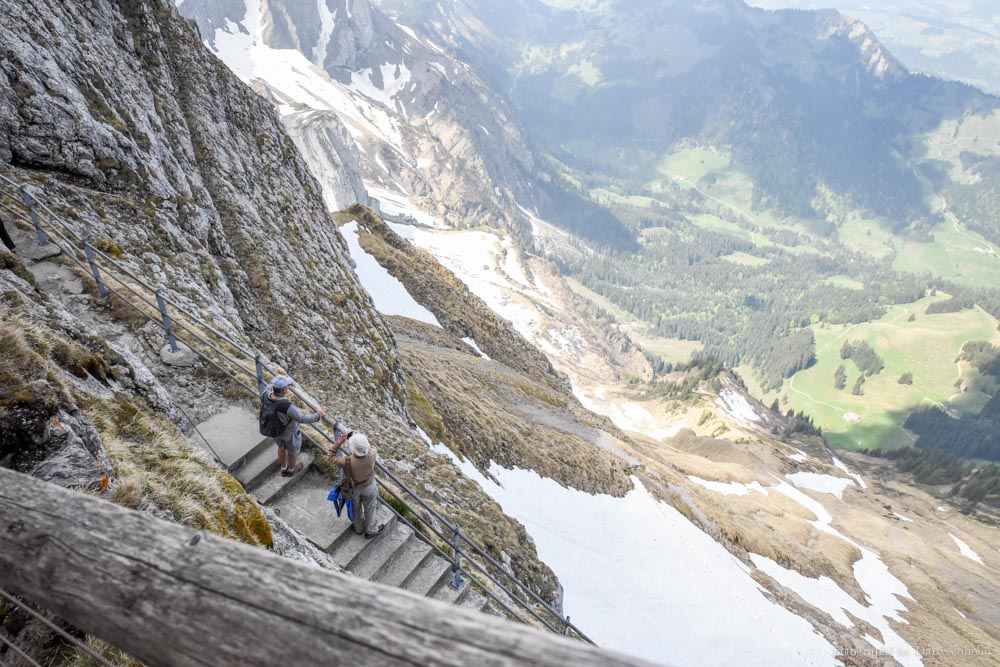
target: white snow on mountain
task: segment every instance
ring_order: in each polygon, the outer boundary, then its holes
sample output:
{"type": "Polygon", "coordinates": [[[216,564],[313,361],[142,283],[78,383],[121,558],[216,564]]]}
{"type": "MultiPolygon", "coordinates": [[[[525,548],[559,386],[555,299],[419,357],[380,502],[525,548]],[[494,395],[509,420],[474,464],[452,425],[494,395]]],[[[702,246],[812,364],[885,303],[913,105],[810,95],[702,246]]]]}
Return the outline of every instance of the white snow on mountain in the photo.
{"type": "Polygon", "coordinates": [[[761,419],[754,407],[742,394],[728,390],[724,390],[718,395],[717,404],[734,418],[748,422],[760,423],[761,419]]]}
{"type": "Polygon", "coordinates": [[[967,558],[980,564],[984,564],[982,558],[965,542],[949,532],[949,535],[958,547],[961,554],[967,558]]]}
{"type": "Polygon", "coordinates": [[[663,428],[662,424],[645,408],[637,403],[620,397],[608,397],[605,388],[588,389],[574,387],[573,392],[582,405],[593,412],[607,416],[618,427],[624,430],[643,434],[654,439],[659,440],[674,436],[686,425],[682,422],[674,424],[667,428],[663,428]]]}
{"type": "Polygon", "coordinates": [[[358,222],[352,221],[339,229],[347,242],[351,256],[357,265],[355,271],[362,285],[371,296],[377,310],[384,315],[400,315],[441,327],[434,314],[414,300],[403,284],[394,277],[360,246],[358,235],[358,222]]]}
{"type": "Polygon", "coordinates": [[[405,108],[400,104],[397,108],[396,97],[410,81],[411,75],[405,64],[384,64],[379,67],[379,72],[382,88],[378,87],[371,68],[366,68],[358,72],[352,72],[350,89],[392,109],[396,109],[405,114],[405,108]]]}
{"type": "Polygon", "coordinates": [[[835,495],[838,499],[842,499],[844,489],[854,484],[851,479],[836,477],[830,475],[807,472],[799,472],[785,475],[798,488],[805,488],[824,493],[835,495]]]}
{"type": "Polygon", "coordinates": [[[564,587],[564,609],[575,624],[602,646],[670,665],[738,664],[743,665],[837,665],[834,648],[800,617],[768,599],[742,563],[672,507],[655,499],[637,478],[632,478],[635,488],[623,498],[590,494],[567,488],[532,471],[491,466],[489,472],[497,481],[491,480],[440,444],[432,449],[451,458],[466,476],[474,480],[512,516],[522,522],[535,542],[540,558],[554,570],[564,587]]]}
{"type": "Polygon", "coordinates": [[[831,580],[809,578],[757,554],[750,554],[754,563],[782,585],[793,590],[811,604],[829,613],[842,624],[847,617],[842,610],[849,611],[857,617],[869,623],[881,633],[882,641],[868,635],[864,638],[877,649],[890,655],[906,667],[923,666],[920,654],[895,632],[889,622],[908,623],[899,613],[907,610],[901,598],[913,599],[904,583],[893,575],[877,554],[847,538],[832,526],[833,517],[820,502],[774,476],[778,483],[772,489],[787,496],[813,513],[817,519],[808,522],[816,529],[839,538],[859,549],[863,557],[854,563],[853,572],[856,581],[865,593],[869,603],[866,607],[860,604],[831,580]]]}
{"type": "MultiPolygon", "coordinates": [[[[384,188],[370,182],[365,184],[369,195],[379,201],[379,210],[389,216],[409,218],[421,225],[436,228],[445,228],[445,224],[441,219],[422,210],[412,203],[407,195],[384,188]]],[[[414,240],[413,230],[403,230],[407,225],[398,224],[392,228],[407,239],[414,240]]]]}
{"type": "Polygon", "coordinates": [[[700,486],[724,495],[735,495],[740,496],[747,495],[751,490],[766,496],[768,492],[766,488],[756,481],[746,484],[738,482],[734,482],[724,483],[710,480],[706,480],[693,475],[688,475],[688,479],[700,486]]]}
{"type": "MultiPolygon", "coordinates": [[[[334,111],[354,137],[373,136],[398,149],[403,144],[398,122],[382,105],[374,105],[355,94],[349,88],[334,80],[321,68],[297,50],[272,48],[264,44],[262,18],[259,0],[246,0],[246,11],[243,21],[239,24],[228,21],[226,27],[217,29],[214,38],[214,47],[220,57],[242,80],[251,85],[258,81],[265,82],[269,91],[279,102],[279,110],[283,115],[305,109],[334,111]]],[[[400,150],[400,158],[405,161],[406,157],[400,150]]]]}
{"type": "Polygon", "coordinates": [[[867,485],[859,474],[853,472],[840,460],[836,457],[832,457],[832,461],[835,466],[840,469],[854,479],[860,489],[867,489],[867,485]]]}
{"type": "Polygon", "coordinates": [[[490,357],[483,352],[479,347],[475,340],[469,337],[464,337],[466,338],[462,338],[463,342],[464,342],[472,348],[483,358],[490,361],[490,357]]]}

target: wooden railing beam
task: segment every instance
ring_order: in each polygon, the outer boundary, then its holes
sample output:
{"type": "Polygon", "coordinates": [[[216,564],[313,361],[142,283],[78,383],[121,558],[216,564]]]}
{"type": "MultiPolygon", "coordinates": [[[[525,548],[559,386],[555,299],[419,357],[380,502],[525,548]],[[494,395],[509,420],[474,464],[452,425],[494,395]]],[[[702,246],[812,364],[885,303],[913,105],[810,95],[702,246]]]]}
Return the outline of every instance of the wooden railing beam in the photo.
{"type": "Polygon", "coordinates": [[[277,556],[270,552],[192,529],[4,469],[0,468],[0,586],[20,595],[154,667],[204,665],[281,666],[380,665],[638,665],[641,661],[497,618],[277,556]]]}

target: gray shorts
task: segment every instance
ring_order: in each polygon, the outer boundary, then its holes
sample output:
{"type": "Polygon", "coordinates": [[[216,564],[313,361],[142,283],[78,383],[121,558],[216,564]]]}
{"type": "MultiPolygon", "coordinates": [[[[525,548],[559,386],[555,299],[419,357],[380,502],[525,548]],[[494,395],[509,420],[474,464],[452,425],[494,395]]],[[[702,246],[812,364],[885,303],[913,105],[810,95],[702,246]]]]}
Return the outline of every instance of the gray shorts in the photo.
{"type": "Polygon", "coordinates": [[[300,436],[294,438],[290,441],[276,438],[275,441],[280,450],[285,450],[293,455],[297,456],[300,453],[302,445],[302,438],[300,436]]]}

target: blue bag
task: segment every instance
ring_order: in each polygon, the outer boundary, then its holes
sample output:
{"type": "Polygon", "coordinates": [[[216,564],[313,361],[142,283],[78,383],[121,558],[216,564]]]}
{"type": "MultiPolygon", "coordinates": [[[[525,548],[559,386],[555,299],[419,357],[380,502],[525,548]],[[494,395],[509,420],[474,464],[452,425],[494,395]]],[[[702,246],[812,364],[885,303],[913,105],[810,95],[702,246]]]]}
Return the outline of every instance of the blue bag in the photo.
{"type": "Polygon", "coordinates": [[[338,517],[340,517],[345,506],[346,506],[348,519],[354,521],[354,514],[353,503],[350,497],[341,496],[341,489],[338,483],[332,488],[328,495],[327,500],[333,502],[338,517]]]}

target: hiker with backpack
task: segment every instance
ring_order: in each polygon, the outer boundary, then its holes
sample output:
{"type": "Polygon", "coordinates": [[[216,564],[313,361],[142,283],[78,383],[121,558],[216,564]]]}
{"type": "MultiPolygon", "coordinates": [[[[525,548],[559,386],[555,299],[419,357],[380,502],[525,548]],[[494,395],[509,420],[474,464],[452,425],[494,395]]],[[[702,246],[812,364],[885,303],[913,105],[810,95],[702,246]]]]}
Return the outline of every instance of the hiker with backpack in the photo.
{"type": "Polygon", "coordinates": [[[294,475],[302,469],[302,462],[295,462],[302,445],[302,436],[299,424],[317,423],[327,415],[322,409],[311,415],[307,415],[289,400],[289,388],[294,382],[289,376],[278,375],[264,389],[261,394],[260,425],[260,434],[275,438],[278,448],[278,459],[281,466],[281,475],[286,477],[294,475]]]}
{"type": "Polygon", "coordinates": [[[354,532],[359,535],[363,533],[366,539],[374,538],[381,530],[377,525],[378,490],[375,478],[375,471],[377,456],[377,448],[371,445],[365,434],[351,432],[343,434],[337,441],[337,451],[344,452],[339,456],[331,452],[331,461],[345,472],[339,484],[341,495],[350,497],[353,507],[354,532]]]}

